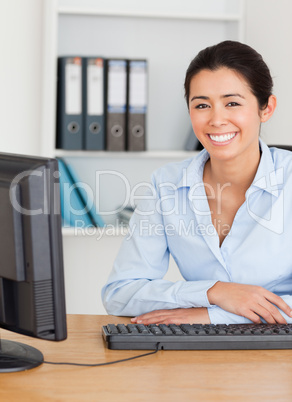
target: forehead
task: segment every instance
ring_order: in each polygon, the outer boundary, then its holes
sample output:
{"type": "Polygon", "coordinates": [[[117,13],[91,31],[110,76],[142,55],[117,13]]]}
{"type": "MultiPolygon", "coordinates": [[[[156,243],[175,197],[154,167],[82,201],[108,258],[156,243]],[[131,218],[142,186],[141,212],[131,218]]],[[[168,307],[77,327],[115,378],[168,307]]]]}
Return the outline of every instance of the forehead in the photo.
{"type": "Polygon", "coordinates": [[[233,70],[223,67],[213,71],[211,70],[202,70],[191,79],[190,86],[190,95],[205,95],[207,96],[212,94],[216,95],[217,94],[222,95],[228,93],[239,93],[247,95],[248,93],[252,94],[248,83],[244,77],[239,73],[233,70]]]}

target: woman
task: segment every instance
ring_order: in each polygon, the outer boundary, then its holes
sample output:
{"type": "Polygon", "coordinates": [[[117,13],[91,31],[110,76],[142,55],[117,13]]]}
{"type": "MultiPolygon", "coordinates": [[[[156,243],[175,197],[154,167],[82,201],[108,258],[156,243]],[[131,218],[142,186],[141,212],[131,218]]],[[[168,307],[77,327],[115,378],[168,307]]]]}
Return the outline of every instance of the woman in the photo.
{"type": "Polygon", "coordinates": [[[260,55],[254,49],[238,42],[226,41],[202,50],[191,63],[187,71],[185,81],[185,95],[194,132],[205,149],[196,157],[182,162],[167,165],[155,171],[152,181],[153,187],[137,207],[130,224],[131,238],[125,239],[107,283],[102,292],[105,306],[110,314],[135,316],[131,321],[144,324],[157,323],[241,323],[256,322],[281,323],[292,322],[292,254],[291,250],[292,226],[285,223],[292,221],[291,195],[292,189],[292,157],[290,152],[274,148],[269,149],[259,138],[261,124],[270,119],[276,107],[276,98],[272,93],[272,79],[268,68],[260,55]],[[185,281],[170,282],[163,279],[168,267],[169,253],[173,256],[185,281]]]}

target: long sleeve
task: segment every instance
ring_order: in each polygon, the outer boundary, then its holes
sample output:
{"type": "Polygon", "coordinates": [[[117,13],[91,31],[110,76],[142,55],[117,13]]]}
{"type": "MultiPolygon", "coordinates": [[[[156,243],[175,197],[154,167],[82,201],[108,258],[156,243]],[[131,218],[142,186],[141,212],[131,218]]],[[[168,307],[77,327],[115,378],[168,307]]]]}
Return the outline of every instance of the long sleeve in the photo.
{"type": "MultiPolygon", "coordinates": [[[[248,319],[244,317],[228,312],[217,306],[211,306],[208,310],[210,320],[212,324],[237,324],[250,323],[252,322],[248,319]]],[[[284,301],[292,308],[292,295],[283,295],[285,296],[281,296],[284,301]]],[[[279,309],[278,309],[282,316],[286,319],[287,323],[292,323],[292,317],[287,316],[284,312],[279,309]]]]}
{"type": "MultiPolygon", "coordinates": [[[[167,226],[164,220],[163,214],[159,212],[157,205],[161,197],[157,190],[151,196],[150,192],[138,206],[130,222],[129,233],[123,242],[106,285],[102,291],[103,302],[108,314],[132,316],[159,309],[165,309],[210,306],[207,296],[207,290],[216,283],[216,279],[195,281],[179,281],[175,283],[163,279],[168,269],[170,251],[167,236],[167,226]]],[[[156,188],[154,180],[152,188],[156,188]]]]}

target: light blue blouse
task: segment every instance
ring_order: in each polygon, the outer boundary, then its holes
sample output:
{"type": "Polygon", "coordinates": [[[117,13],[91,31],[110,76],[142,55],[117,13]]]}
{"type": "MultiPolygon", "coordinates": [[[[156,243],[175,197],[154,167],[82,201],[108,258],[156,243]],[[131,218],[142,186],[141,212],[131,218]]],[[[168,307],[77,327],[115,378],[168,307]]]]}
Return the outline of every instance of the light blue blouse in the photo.
{"type": "MultiPolygon", "coordinates": [[[[259,285],[280,296],[292,307],[292,152],[269,147],[260,140],[262,155],[254,181],[246,193],[246,200],[237,212],[230,231],[219,248],[219,236],[212,223],[209,206],[203,183],[203,168],[210,155],[204,149],[198,156],[181,162],[168,164],[154,172],[148,191],[138,205],[130,223],[129,234],[124,240],[108,280],[102,291],[104,305],[109,314],[131,316],[136,316],[153,310],[198,307],[207,307],[211,323],[248,323],[248,319],[235,315],[209,303],[206,291],[218,281],[259,285]],[[175,283],[162,279],[167,271],[170,253],[172,255],[184,279],[175,283]]],[[[292,318],[281,312],[288,322],[292,322],[292,318]]]]}

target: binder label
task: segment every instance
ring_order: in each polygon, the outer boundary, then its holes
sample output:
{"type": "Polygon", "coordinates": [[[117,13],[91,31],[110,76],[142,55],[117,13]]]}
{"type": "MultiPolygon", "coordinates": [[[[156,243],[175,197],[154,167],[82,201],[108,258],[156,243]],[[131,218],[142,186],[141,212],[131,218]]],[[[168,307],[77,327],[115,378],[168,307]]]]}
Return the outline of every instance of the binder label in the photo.
{"type": "Polygon", "coordinates": [[[130,113],[134,113],[145,114],[147,105],[147,80],[146,61],[130,61],[130,67],[129,65],[130,70],[129,79],[129,105],[130,113]]]}
{"type": "Polygon", "coordinates": [[[104,111],[103,102],[104,97],[103,95],[104,91],[104,87],[103,60],[101,58],[88,60],[87,71],[87,111],[88,115],[103,115],[104,111]]]}
{"type": "Polygon", "coordinates": [[[108,111],[111,113],[124,113],[126,110],[127,86],[127,77],[126,60],[110,60],[108,70],[108,111]]]}
{"type": "Polygon", "coordinates": [[[82,72],[81,57],[76,57],[74,58],[68,58],[66,63],[65,72],[65,110],[67,115],[80,115],[82,112],[82,72]]]}

